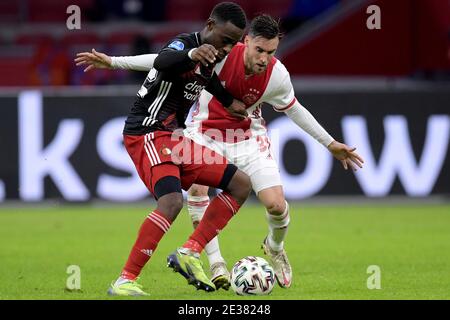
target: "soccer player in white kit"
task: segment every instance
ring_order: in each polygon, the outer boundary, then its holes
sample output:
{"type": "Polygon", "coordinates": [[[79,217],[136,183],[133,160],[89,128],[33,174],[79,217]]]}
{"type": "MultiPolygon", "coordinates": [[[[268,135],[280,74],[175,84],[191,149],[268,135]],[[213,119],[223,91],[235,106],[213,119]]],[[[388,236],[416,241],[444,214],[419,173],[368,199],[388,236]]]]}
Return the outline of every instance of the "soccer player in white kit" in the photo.
{"type": "MultiPolygon", "coordinates": [[[[263,241],[262,248],[273,266],[279,285],[284,288],[290,287],[292,282],[292,269],[283,245],[290,221],[289,206],[285,199],[278,166],[270,147],[270,141],[261,112],[262,102],[272,105],[275,111],[283,112],[294,122],[330,151],[332,155],[340,161],[345,169],[362,167],[363,159],[350,147],[333,139],[304,106],[297,101],[287,68],[274,56],[280,40],[279,23],[267,15],[261,15],[253,19],[248,34],[242,43],[236,45],[224,60],[217,64],[215,70],[225,88],[235,97],[246,104],[248,117],[242,119],[228,113],[224,107],[209,93],[203,90],[199,99],[192,112],[192,121],[187,123],[185,135],[199,144],[204,145],[220,153],[250,177],[253,189],[266,210],[265,214],[269,227],[268,235],[263,241]]],[[[156,55],[145,55],[133,57],[111,57],[93,50],[93,53],[81,53],[75,61],[80,65],[88,65],[85,71],[95,68],[116,68],[138,70],[151,70],[156,55]]],[[[229,288],[229,274],[216,237],[205,247],[212,275],[212,280],[216,287],[229,288]]],[[[188,194],[188,210],[194,225],[198,224],[209,203],[208,187],[193,185],[188,194]]]]}

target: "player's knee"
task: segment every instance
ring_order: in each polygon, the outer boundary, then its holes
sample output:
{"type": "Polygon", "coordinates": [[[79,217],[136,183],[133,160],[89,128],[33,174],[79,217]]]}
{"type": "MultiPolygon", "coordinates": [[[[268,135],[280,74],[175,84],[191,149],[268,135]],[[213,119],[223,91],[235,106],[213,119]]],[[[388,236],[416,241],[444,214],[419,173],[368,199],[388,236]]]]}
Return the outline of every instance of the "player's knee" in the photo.
{"type": "Polygon", "coordinates": [[[267,212],[272,215],[281,215],[285,212],[286,208],[286,201],[283,199],[274,199],[265,204],[267,212]]]}
{"type": "Polygon", "coordinates": [[[195,184],[193,185],[192,185],[188,192],[190,196],[207,196],[209,187],[195,184]]]}

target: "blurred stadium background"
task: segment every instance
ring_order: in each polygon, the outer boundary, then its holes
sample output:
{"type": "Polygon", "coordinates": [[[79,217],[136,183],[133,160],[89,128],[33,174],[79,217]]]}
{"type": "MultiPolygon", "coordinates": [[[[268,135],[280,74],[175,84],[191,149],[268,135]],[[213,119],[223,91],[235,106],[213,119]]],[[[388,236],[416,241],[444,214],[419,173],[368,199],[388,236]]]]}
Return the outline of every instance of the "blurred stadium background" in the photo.
{"type": "MultiPolygon", "coordinates": [[[[349,229],[348,248],[359,241],[358,235],[380,212],[392,211],[393,225],[402,226],[407,222],[416,224],[405,232],[409,235],[424,226],[429,242],[405,242],[399,252],[413,244],[422,251],[440,255],[440,263],[428,267],[436,272],[436,287],[449,289],[450,278],[439,273],[449,267],[450,195],[450,2],[446,0],[238,0],[250,19],[259,13],[268,13],[281,19],[284,36],[276,55],[290,71],[297,97],[335,138],[356,147],[365,160],[365,168],[354,174],[343,170],[320,145],[307,136],[287,118],[268,107],[262,110],[269,129],[279,135],[279,162],[287,198],[302,212],[304,203],[326,204],[326,212],[333,212],[332,206],[373,206],[373,213],[358,221],[359,225],[349,229]],[[396,217],[398,201],[422,210],[411,220],[396,217]],[[371,29],[366,25],[373,13],[367,10],[373,4],[381,9],[381,29],[371,29]],[[441,244],[438,250],[433,239],[441,244]]],[[[14,278],[25,272],[17,258],[18,253],[36,254],[28,247],[36,240],[32,237],[21,244],[21,232],[33,232],[35,226],[40,230],[36,235],[61,231],[62,220],[53,215],[55,209],[63,212],[72,204],[87,204],[76,208],[83,212],[98,203],[125,208],[144,203],[147,207],[153,205],[122,145],[122,122],[146,73],[111,70],[96,70],[86,73],[72,62],[76,53],[94,48],[110,55],[131,55],[155,52],[175,34],[200,30],[217,0],[0,0],[0,151],[0,219],[3,231],[0,236],[1,277],[6,277],[3,268],[20,269],[14,278]],[[78,5],[81,15],[81,29],[69,30],[66,23],[72,12],[65,11],[71,5],[78,5]],[[40,220],[34,225],[24,223],[30,218],[40,220]],[[37,212],[33,211],[36,204],[43,204],[37,212]]],[[[141,209],[133,221],[114,270],[101,270],[108,274],[104,286],[116,275],[145,213],[141,209]]],[[[308,249],[306,237],[328,232],[340,215],[314,225],[316,233],[310,234],[307,225],[300,231],[308,249]]],[[[49,291],[40,287],[26,297],[61,297],[65,292],[49,291]]],[[[20,281],[16,293],[9,293],[1,286],[11,279],[0,279],[0,298],[21,298],[20,281]]],[[[327,295],[323,293],[311,298],[361,298],[365,295],[327,295]]],[[[429,297],[449,298],[448,291],[437,292],[431,284],[429,297]]],[[[68,240],[56,237],[41,243],[43,256],[50,243],[68,240]]],[[[404,289],[406,298],[424,296],[409,296],[406,281],[398,286],[404,289]]],[[[78,263],[69,254],[61,264],[78,263]]],[[[306,297],[304,291],[294,291],[292,298],[306,297]]],[[[256,204],[247,210],[257,212],[262,210],[256,204]]],[[[378,225],[381,239],[385,236],[383,225],[378,225]]],[[[116,218],[117,228],[123,228],[124,221],[116,218]]],[[[354,218],[361,219],[358,213],[365,210],[354,209],[354,218]]],[[[306,208],[305,225],[312,219],[306,208]]],[[[246,252],[237,252],[230,259],[237,259],[246,252]]],[[[259,236],[265,235],[263,217],[259,236]]],[[[98,218],[109,213],[92,211],[98,218]]],[[[340,208],[336,214],[351,214],[340,208]]],[[[411,270],[411,277],[416,276],[419,269],[411,270]]],[[[73,222],[79,215],[68,215],[73,222]]],[[[96,221],[85,221],[92,228],[96,221]]],[[[313,256],[317,247],[309,247],[313,256]]],[[[316,283],[311,287],[311,292],[318,288],[316,283]]],[[[43,259],[41,269],[48,267],[43,259]]],[[[333,239],[320,239],[330,244],[333,239]]],[[[81,248],[92,247],[86,242],[81,248]]]]}
{"type": "MultiPolygon", "coordinates": [[[[311,1],[307,0],[255,1],[239,1],[250,18],[262,11],[281,18],[285,35],[277,55],[290,71],[298,98],[336,138],[356,146],[367,162],[365,168],[355,176],[342,171],[320,146],[306,137],[286,118],[265,107],[264,115],[271,130],[281,128],[279,159],[288,197],[297,200],[317,195],[361,195],[371,197],[402,195],[410,197],[447,196],[450,192],[450,171],[448,154],[450,90],[450,12],[447,0],[348,1],[330,0],[311,1]],[[366,13],[369,5],[378,5],[381,10],[381,29],[369,30],[366,23],[371,14],[366,13]]],[[[72,201],[87,201],[93,199],[136,201],[147,195],[120,144],[122,120],[146,74],[141,72],[102,70],[85,73],[73,63],[74,54],[94,48],[110,55],[130,55],[154,52],[177,33],[200,30],[211,9],[218,1],[199,0],[195,1],[178,0],[162,1],[116,0],[112,1],[90,0],[74,1],[22,0],[0,2],[0,99],[2,106],[1,138],[2,150],[8,150],[0,172],[0,200],[40,201],[51,198],[72,201]],[[81,16],[81,29],[69,30],[65,23],[70,15],[65,10],[72,4],[79,5],[81,16]]]]}

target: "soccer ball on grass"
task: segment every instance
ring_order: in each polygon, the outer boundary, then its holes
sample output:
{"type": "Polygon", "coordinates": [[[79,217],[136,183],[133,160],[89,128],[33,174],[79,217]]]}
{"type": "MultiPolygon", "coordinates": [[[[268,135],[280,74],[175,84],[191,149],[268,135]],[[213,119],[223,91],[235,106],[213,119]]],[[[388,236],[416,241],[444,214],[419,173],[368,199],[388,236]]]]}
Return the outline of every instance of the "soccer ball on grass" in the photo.
{"type": "Polygon", "coordinates": [[[275,277],[274,270],[266,260],[260,257],[252,256],[248,256],[235,263],[231,271],[231,286],[234,292],[240,295],[265,295],[270,294],[273,289],[275,281],[275,277]]]}

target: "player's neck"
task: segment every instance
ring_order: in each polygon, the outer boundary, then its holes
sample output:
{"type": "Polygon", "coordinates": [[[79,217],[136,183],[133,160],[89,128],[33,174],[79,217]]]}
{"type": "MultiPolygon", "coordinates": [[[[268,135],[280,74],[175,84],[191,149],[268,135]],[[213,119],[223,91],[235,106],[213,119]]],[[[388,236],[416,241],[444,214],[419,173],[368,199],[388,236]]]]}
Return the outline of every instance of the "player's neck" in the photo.
{"type": "Polygon", "coordinates": [[[245,77],[246,79],[251,77],[255,75],[255,74],[252,69],[248,67],[247,62],[246,64],[244,60],[245,77]]]}
{"type": "Polygon", "coordinates": [[[245,77],[246,79],[254,75],[255,74],[252,68],[251,69],[251,64],[249,64],[247,54],[247,48],[246,50],[245,48],[244,53],[243,59],[244,63],[245,77]]]}
{"type": "Polygon", "coordinates": [[[205,27],[202,31],[198,32],[200,43],[201,46],[202,44],[203,46],[205,37],[206,29],[205,27]]]}
{"type": "Polygon", "coordinates": [[[245,77],[247,78],[253,76],[253,72],[251,67],[249,65],[246,58],[246,55],[244,55],[244,63],[245,77]]]}

